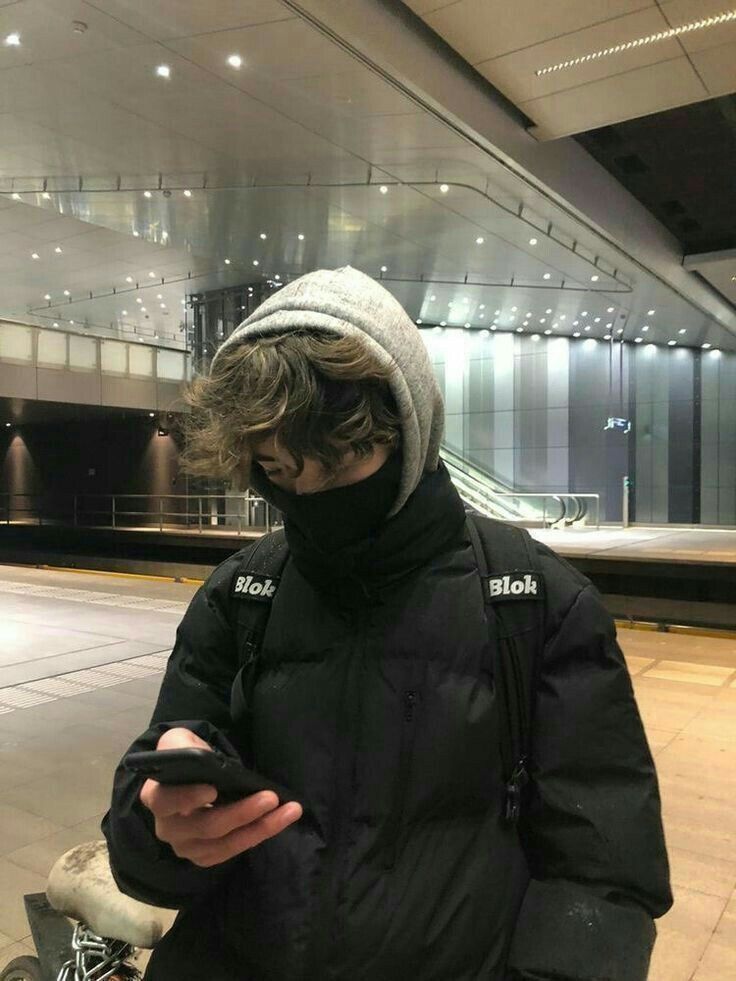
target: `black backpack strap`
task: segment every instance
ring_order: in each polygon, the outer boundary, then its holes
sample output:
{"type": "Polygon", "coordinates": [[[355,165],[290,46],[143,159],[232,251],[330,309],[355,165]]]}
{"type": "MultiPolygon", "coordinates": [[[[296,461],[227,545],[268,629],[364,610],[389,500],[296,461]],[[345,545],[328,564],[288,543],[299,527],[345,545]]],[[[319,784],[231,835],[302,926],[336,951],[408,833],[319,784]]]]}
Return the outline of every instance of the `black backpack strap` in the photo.
{"type": "Polygon", "coordinates": [[[237,725],[243,744],[250,754],[250,727],[252,694],[256,679],[260,652],[272,606],[289,553],[284,531],[282,529],[261,538],[255,548],[233,575],[230,590],[230,603],[231,615],[234,619],[236,638],[240,668],[233,683],[231,693],[231,716],[237,725]]]}
{"type": "Polygon", "coordinates": [[[535,697],[545,635],[546,604],[544,580],[533,539],[525,529],[469,513],[466,523],[481,578],[492,651],[495,655],[494,676],[499,687],[506,723],[501,729],[501,752],[507,791],[505,818],[516,823],[520,815],[523,791],[529,780],[528,765],[531,748],[535,697]]]}

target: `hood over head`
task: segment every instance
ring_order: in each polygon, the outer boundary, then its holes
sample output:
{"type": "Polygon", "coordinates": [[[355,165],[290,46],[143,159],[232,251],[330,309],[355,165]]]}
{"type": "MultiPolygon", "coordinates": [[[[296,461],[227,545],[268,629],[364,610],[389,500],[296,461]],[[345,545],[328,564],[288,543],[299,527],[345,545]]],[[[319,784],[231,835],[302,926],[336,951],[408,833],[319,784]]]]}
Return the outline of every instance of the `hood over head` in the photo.
{"type": "Polygon", "coordinates": [[[418,485],[424,472],[433,472],[438,468],[440,444],[444,427],[444,407],[426,347],[416,326],[396,299],[376,281],[350,266],[334,270],[321,270],[310,273],[285,286],[262,303],[254,313],[240,325],[220,347],[213,362],[223,350],[247,339],[284,334],[297,330],[313,329],[341,336],[359,335],[377,361],[391,369],[390,385],[401,421],[402,470],[397,497],[386,517],[391,517],[401,509],[418,485]]]}

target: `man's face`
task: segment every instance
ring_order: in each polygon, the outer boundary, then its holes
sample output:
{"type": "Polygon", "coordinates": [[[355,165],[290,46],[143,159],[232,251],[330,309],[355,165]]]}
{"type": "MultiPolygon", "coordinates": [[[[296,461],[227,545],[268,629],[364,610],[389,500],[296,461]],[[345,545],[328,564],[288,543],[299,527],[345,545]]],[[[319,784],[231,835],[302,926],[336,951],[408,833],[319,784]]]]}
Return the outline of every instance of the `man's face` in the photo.
{"type": "Polygon", "coordinates": [[[297,477],[295,461],[288,451],[281,447],[277,447],[273,435],[255,444],[253,458],[261,467],[272,484],[288,492],[300,495],[315,493],[356,483],[369,477],[382,467],[390,454],[390,448],[384,445],[377,444],[369,457],[357,461],[353,452],[349,452],[343,457],[341,468],[335,476],[329,477],[318,460],[305,455],[303,471],[297,477]]]}

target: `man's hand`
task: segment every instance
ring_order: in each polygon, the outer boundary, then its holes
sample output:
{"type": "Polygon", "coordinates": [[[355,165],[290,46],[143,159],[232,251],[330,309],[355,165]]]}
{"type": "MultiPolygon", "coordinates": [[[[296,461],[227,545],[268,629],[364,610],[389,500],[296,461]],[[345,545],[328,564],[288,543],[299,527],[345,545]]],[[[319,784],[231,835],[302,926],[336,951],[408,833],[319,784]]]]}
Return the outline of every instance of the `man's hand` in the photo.
{"type": "MultiPolygon", "coordinates": [[[[278,797],[271,791],[265,791],[217,808],[211,807],[217,796],[217,790],[210,785],[165,786],[148,778],[140,791],[140,801],[154,814],[156,836],[171,846],[176,855],[204,868],[218,865],[276,835],[302,816],[302,808],[296,801],[278,806],[278,797]]],[[[157,750],[190,748],[213,749],[189,729],[175,728],[164,733],[158,741],[157,750]]]]}

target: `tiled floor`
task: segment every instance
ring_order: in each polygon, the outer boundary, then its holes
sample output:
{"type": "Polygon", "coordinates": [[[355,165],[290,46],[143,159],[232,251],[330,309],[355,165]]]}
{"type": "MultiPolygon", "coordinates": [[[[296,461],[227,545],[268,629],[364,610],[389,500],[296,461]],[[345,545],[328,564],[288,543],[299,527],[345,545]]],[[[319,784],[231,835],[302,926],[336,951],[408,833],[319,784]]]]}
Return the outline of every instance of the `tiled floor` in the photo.
{"type": "MultiPolygon", "coordinates": [[[[197,586],[6,567],[0,567],[0,852],[0,968],[14,957],[33,952],[21,896],[44,890],[48,873],[56,858],[76,843],[101,837],[98,823],[107,806],[112,772],[124,750],[147,724],[160,683],[163,658],[172,645],[181,612],[197,586]],[[74,599],[63,590],[79,590],[74,599]],[[10,586],[23,583],[21,593],[10,586]]],[[[619,634],[631,670],[640,708],[658,766],[676,905],[658,924],[659,933],[649,981],[733,981],[736,977],[736,641],[626,630],[619,634]]]]}

